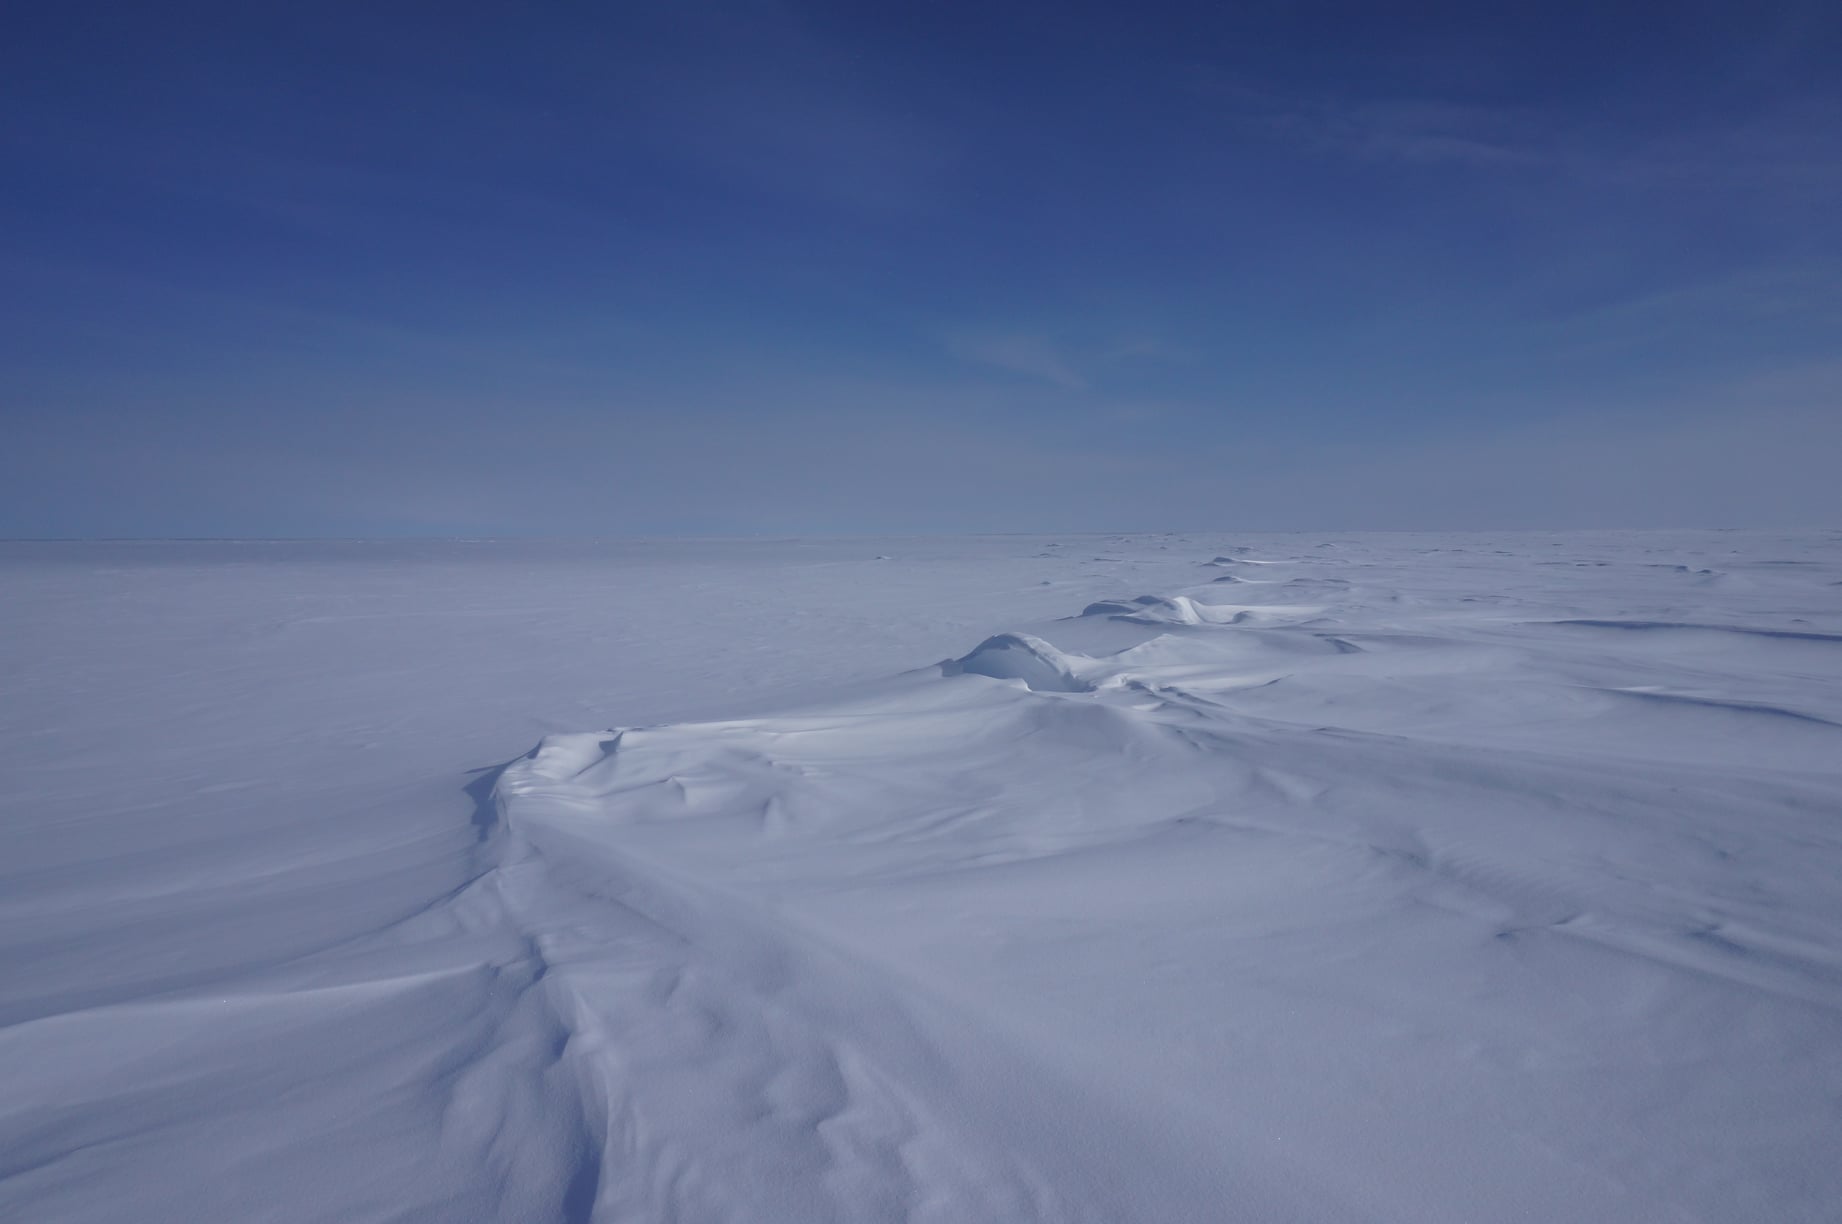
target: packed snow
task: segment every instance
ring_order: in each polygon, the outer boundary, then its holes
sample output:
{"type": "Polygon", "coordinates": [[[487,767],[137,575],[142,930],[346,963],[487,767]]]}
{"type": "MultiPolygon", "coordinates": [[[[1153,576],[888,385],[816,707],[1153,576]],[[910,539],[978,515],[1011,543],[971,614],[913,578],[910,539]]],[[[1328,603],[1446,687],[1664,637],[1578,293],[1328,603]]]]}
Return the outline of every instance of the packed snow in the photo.
{"type": "Polygon", "coordinates": [[[1238,535],[652,543],[17,543],[0,545],[1,762],[9,779],[0,864],[0,1219],[28,1221],[1100,1222],[1107,1221],[1835,1221],[1842,1194],[1842,533],[1813,531],[1334,536],[1238,535]]]}

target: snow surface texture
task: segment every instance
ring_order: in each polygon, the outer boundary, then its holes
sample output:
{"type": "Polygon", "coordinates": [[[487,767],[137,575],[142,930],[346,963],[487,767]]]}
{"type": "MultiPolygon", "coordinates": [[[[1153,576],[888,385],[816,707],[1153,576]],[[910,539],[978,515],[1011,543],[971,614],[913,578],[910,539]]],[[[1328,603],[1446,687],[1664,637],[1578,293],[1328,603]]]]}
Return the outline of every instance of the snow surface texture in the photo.
{"type": "Polygon", "coordinates": [[[129,549],[10,546],[5,557],[10,792],[0,889],[0,1218],[43,1220],[1086,1221],[1833,1221],[1842,1189],[1842,534],[1605,533],[1576,535],[1041,539],[712,546],[357,546],[129,549]],[[472,778],[473,806],[450,797],[513,723],[548,732],[529,755],[472,778]]]}

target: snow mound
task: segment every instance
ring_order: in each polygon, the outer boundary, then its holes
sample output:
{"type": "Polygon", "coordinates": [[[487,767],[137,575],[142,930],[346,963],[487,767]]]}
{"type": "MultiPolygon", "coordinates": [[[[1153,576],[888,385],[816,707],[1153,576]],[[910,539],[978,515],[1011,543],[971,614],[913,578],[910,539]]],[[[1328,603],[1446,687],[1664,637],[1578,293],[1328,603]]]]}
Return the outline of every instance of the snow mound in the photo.
{"type": "Polygon", "coordinates": [[[970,674],[1008,680],[1021,680],[1028,689],[1044,692],[1085,692],[1093,687],[1078,674],[1079,658],[1064,653],[1041,639],[1025,634],[1004,633],[988,638],[966,656],[943,664],[943,673],[949,675],[970,674]]]}
{"type": "Polygon", "coordinates": [[[1166,596],[1146,595],[1127,600],[1100,601],[1086,606],[1083,617],[1104,617],[1136,624],[1184,626],[1212,626],[1291,623],[1317,616],[1325,609],[1318,606],[1272,604],[1209,604],[1181,594],[1166,596]]]}
{"type": "Polygon", "coordinates": [[[1195,624],[1200,622],[1196,619],[1187,599],[1153,595],[1143,595],[1127,600],[1107,600],[1094,602],[1086,606],[1080,614],[1085,617],[1104,616],[1124,619],[1145,618],[1195,624]]]}

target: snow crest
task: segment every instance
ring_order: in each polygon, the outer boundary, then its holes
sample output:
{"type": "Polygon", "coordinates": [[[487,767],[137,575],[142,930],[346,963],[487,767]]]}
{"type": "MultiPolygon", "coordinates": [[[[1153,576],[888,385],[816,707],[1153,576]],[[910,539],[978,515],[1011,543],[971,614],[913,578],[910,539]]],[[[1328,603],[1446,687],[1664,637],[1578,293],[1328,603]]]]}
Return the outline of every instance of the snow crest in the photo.
{"type": "Polygon", "coordinates": [[[1737,1129],[1764,1127],[1811,1176],[1842,1086],[1842,959],[1831,951],[1842,753],[1834,633],[1763,618],[1748,624],[1542,614],[1534,591],[1414,589],[1341,557],[1236,585],[1272,597],[1223,606],[1187,592],[1090,603],[1081,617],[990,637],[964,656],[866,695],[781,717],[553,737],[504,772],[496,792],[511,846],[508,910],[539,947],[601,1153],[593,1218],[1024,1220],[1212,1219],[1226,1209],[1258,1219],[1725,1218],[1742,1199],[1778,1196],[1777,1218],[1817,1219],[1819,1197],[1733,1160],[1737,1129]],[[1631,636],[1694,635],[1693,671],[1673,652],[1622,649],[1631,636]]]}
{"type": "Polygon", "coordinates": [[[1842,1093],[1842,535],[1667,534],[944,542],[777,546],[773,565],[727,543],[690,565],[676,544],[450,564],[413,555],[413,582],[354,543],[317,544],[306,565],[191,565],[188,544],[137,576],[91,579],[91,565],[16,569],[0,649],[24,709],[86,699],[91,713],[0,742],[19,801],[0,877],[0,1218],[85,1222],[274,1219],[1096,1224],[1138,1221],[1764,1220],[1829,1224],[1842,1191],[1833,1139],[1842,1093]],[[536,747],[454,794],[459,768],[502,754],[508,720],[536,747]],[[119,630],[157,608],[160,649],[119,630]],[[626,649],[606,648],[612,622],[635,626],[626,649]]]}

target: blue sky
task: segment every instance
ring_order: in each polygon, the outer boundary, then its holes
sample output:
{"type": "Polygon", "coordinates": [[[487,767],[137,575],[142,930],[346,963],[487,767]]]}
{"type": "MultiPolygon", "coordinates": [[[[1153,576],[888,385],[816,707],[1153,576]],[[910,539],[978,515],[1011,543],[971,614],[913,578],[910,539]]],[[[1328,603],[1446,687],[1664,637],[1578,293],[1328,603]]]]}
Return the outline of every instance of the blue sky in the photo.
{"type": "Polygon", "coordinates": [[[1805,524],[1842,520],[1842,8],[1833,4],[738,4],[52,5],[12,18],[0,54],[0,535],[706,534],[825,532],[1805,524]]]}

